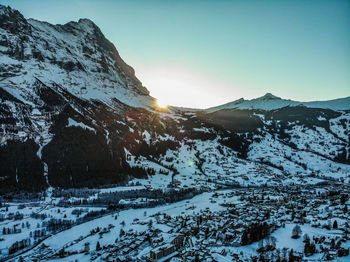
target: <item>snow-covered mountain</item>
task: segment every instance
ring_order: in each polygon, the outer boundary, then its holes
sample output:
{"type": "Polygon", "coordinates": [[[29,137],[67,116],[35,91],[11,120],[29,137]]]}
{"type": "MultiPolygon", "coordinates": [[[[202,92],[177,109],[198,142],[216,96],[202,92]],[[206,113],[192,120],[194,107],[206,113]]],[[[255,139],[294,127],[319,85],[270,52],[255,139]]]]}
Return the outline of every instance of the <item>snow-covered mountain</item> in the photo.
{"type": "Polygon", "coordinates": [[[296,183],[322,183],[331,181],[350,182],[350,148],[349,143],[350,113],[346,111],[348,98],[326,102],[301,103],[281,99],[268,94],[261,98],[249,101],[239,100],[230,105],[204,111],[177,108],[157,109],[153,99],[135,76],[134,70],[122,60],[113,44],[108,41],[92,21],[85,19],[63,25],[56,25],[25,18],[17,11],[5,6],[0,7],[0,191],[28,190],[32,192],[50,187],[96,187],[108,184],[125,184],[132,180],[151,187],[165,189],[169,187],[194,188],[210,188],[224,185],[257,186],[267,184],[274,185],[296,183]]]}
{"type": "Polygon", "coordinates": [[[1,66],[0,71],[2,88],[16,98],[26,104],[33,103],[36,97],[31,92],[31,87],[39,82],[49,86],[62,87],[79,98],[87,100],[97,99],[113,106],[115,98],[125,104],[138,107],[149,106],[153,101],[148,91],[135,76],[134,70],[122,60],[113,44],[105,38],[98,27],[90,19],[81,19],[77,22],[70,22],[64,25],[54,25],[32,19],[26,20],[19,12],[1,5],[0,10],[1,22],[1,66]]]}
{"type": "Polygon", "coordinates": [[[283,99],[274,95],[270,93],[268,93],[261,97],[249,100],[246,100],[242,98],[222,105],[206,109],[207,112],[213,112],[225,109],[248,109],[273,110],[278,109],[289,106],[290,107],[297,106],[299,105],[311,108],[317,108],[337,110],[350,110],[350,97],[343,98],[325,101],[300,102],[291,100],[283,99]]]}
{"type": "MultiPolygon", "coordinates": [[[[21,187],[40,187],[44,184],[49,184],[47,174],[52,173],[55,168],[43,160],[47,154],[41,150],[47,149],[46,145],[58,139],[57,146],[64,146],[54,133],[58,132],[62,135],[61,128],[78,127],[83,130],[97,135],[101,132],[108,137],[108,131],[102,128],[112,124],[111,119],[115,122],[125,117],[125,112],[130,108],[152,108],[156,101],[150,96],[148,91],[135,76],[134,70],[122,60],[113,44],[105,38],[98,27],[91,21],[87,19],[81,19],[77,22],[70,22],[64,25],[55,25],[31,19],[25,19],[21,13],[8,7],[0,5],[0,94],[1,104],[0,108],[1,122],[1,161],[8,167],[2,168],[0,176],[5,185],[15,183],[21,187]],[[19,151],[26,154],[22,157],[17,155],[19,151]]],[[[70,134],[67,138],[77,144],[84,144],[70,134]]],[[[60,162],[57,154],[59,150],[55,149],[51,154],[60,162]]],[[[57,174],[63,172],[57,163],[57,174]]],[[[62,153],[62,157],[69,151],[66,147],[62,153]]],[[[97,148],[89,144],[90,150],[94,151],[97,148]]],[[[109,150],[101,145],[100,150],[104,151],[109,150]]],[[[97,152],[85,153],[91,156],[97,152]]],[[[69,168],[75,169],[73,162],[69,168]]],[[[125,125],[121,121],[119,125],[125,125]]]]}

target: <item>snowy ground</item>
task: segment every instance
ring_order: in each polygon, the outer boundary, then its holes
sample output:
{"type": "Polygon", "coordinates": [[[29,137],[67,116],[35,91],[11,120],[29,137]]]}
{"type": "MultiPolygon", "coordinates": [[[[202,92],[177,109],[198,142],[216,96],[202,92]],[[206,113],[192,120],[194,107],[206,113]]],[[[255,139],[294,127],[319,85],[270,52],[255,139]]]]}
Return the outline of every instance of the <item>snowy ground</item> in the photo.
{"type": "MultiPolygon", "coordinates": [[[[296,239],[291,238],[291,234],[293,227],[297,224],[286,224],[285,227],[278,229],[270,235],[276,239],[276,248],[281,250],[285,248],[293,249],[294,251],[303,253],[304,249],[303,237],[296,239]]],[[[238,254],[242,252],[247,259],[253,255],[257,256],[259,253],[256,251],[259,247],[260,242],[256,242],[250,245],[231,248],[233,247],[212,248],[212,251],[221,253],[224,248],[229,252],[233,254],[238,254]]],[[[308,223],[304,225],[300,225],[302,231],[302,235],[306,234],[312,239],[313,237],[332,236],[341,235],[341,232],[338,230],[329,230],[311,227],[308,223]]],[[[309,260],[314,261],[323,261],[323,254],[319,253],[312,256],[308,257],[309,260]]],[[[345,257],[343,258],[337,258],[336,261],[349,261],[349,257],[345,257]]],[[[350,241],[347,241],[345,246],[350,247],[350,241]]],[[[224,259],[220,261],[225,261],[224,259]]]]}
{"type": "MultiPolygon", "coordinates": [[[[345,228],[349,219],[349,215],[342,215],[342,205],[329,205],[327,200],[316,208],[311,208],[317,203],[317,199],[304,209],[309,213],[306,217],[306,223],[302,224],[290,221],[290,212],[282,205],[277,212],[273,211],[273,202],[269,208],[269,201],[276,201],[282,204],[287,194],[278,191],[266,189],[267,194],[261,189],[235,189],[217,190],[213,192],[205,192],[192,198],[174,203],[148,208],[132,209],[117,211],[53,234],[41,242],[38,246],[22,255],[25,259],[34,258],[40,256],[42,261],[50,260],[65,261],[90,261],[95,255],[96,261],[101,261],[113,250],[107,247],[127,242],[128,237],[122,236],[121,231],[131,234],[131,239],[137,239],[152,228],[152,232],[158,229],[164,243],[172,239],[176,222],[180,217],[192,219],[205,214],[213,214],[214,218],[213,223],[218,226],[233,222],[244,225],[262,217],[257,210],[270,210],[271,218],[266,221],[287,221],[284,226],[278,222],[279,227],[268,236],[276,239],[276,249],[281,251],[293,248],[294,252],[304,252],[303,234],[307,234],[311,238],[324,236],[328,239],[344,237],[343,231],[339,229],[325,229],[322,225],[333,224],[336,219],[340,228],[345,228]],[[230,209],[228,206],[235,206],[239,213],[245,210],[246,214],[241,214],[238,220],[226,220],[230,209]],[[291,238],[292,230],[296,223],[300,225],[302,232],[300,239],[291,238]],[[257,202],[255,207],[251,205],[250,196],[260,199],[262,195],[267,202],[257,202]],[[72,255],[60,258],[53,255],[63,249],[72,255]],[[95,248],[98,241],[105,252],[96,253],[95,248]],[[316,222],[321,224],[317,227],[310,226],[316,222]],[[163,221],[158,221],[164,215],[163,221]],[[98,233],[93,233],[99,227],[98,233]],[[86,252],[87,245],[90,251],[86,252]],[[170,219],[164,220],[167,216],[170,219]]],[[[31,213],[45,214],[49,217],[62,218],[66,215],[71,219],[77,219],[77,216],[71,213],[79,207],[59,207],[49,204],[58,201],[54,198],[49,202],[33,203],[19,210],[18,204],[12,204],[8,206],[8,211],[2,208],[3,213],[9,214],[19,211],[25,216],[20,222],[6,220],[0,223],[0,227],[10,227],[17,223],[29,223],[30,229],[22,228],[22,233],[3,235],[4,239],[1,243],[1,247],[4,251],[12,243],[22,238],[28,237],[29,231],[37,228],[38,219],[30,217],[31,213]]],[[[194,250],[200,249],[203,243],[214,241],[212,245],[206,247],[207,252],[218,261],[231,261],[237,256],[248,261],[253,256],[259,256],[257,249],[262,241],[245,246],[225,246],[220,239],[217,245],[214,238],[200,242],[193,236],[194,250]]],[[[138,246],[137,252],[133,251],[132,256],[127,259],[138,257],[142,261],[154,247],[146,243],[138,246]]],[[[312,191],[322,199],[322,194],[327,194],[327,189],[317,188],[312,191]]],[[[129,187],[119,188],[101,189],[105,192],[129,190],[129,187]]],[[[320,260],[324,253],[318,253],[307,259],[320,260]]],[[[98,207],[87,207],[82,214],[94,210],[102,210],[98,207]]],[[[348,240],[341,245],[345,248],[350,248],[350,241],[348,240]]],[[[337,261],[347,261],[347,258],[337,258],[337,261]]]]}

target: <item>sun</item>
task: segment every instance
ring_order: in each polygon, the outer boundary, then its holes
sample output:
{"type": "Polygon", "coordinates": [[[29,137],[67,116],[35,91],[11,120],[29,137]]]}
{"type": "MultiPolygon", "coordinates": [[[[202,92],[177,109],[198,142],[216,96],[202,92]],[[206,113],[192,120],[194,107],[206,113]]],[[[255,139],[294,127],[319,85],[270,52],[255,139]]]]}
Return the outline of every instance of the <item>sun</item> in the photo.
{"type": "Polygon", "coordinates": [[[168,106],[168,104],[163,101],[157,100],[157,106],[162,109],[166,109],[168,106]]]}

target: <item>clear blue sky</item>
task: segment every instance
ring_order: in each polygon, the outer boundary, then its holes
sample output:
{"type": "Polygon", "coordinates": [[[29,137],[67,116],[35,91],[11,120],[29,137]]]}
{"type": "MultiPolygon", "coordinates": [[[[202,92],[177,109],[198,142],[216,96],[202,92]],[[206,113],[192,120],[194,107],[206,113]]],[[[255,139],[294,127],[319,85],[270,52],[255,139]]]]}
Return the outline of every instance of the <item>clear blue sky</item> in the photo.
{"type": "Polygon", "coordinates": [[[154,96],[172,105],[199,107],[213,106],[240,98],[254,98],[270,92],[278,96],[302,101],[321,100],[350,96],[350,1],[333,0],[255,1],[251,0],[233,1],[194,1],[188,0],[164,1],[71,0],[50,1],[44,0],[2,0],[1,4],[6,4],[22,12],[24,16],[61,24],[84,17],[93,20],[101,29],[107,38],[113,42],[126,62],[135,68],[136,74],[154,96]]]}

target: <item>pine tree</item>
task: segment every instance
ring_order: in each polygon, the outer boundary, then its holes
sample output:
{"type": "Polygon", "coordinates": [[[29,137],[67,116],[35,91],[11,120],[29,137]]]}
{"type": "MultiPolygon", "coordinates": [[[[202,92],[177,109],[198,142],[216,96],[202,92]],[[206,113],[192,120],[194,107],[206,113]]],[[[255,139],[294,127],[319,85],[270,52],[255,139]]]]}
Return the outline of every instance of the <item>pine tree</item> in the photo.
{"type": "Polygon", "coordinates": [[[148,223],[148,228],[151,229],[153,225],[153,221],[151,218],[148,223]]]}
{"type": "Polygon", "coordinates": [[[241,238],[241,244],[243,245],[247,245],[248,243],[248,235],[246,231],[244,231],[241,238]]]}
{"type": "Polygon", "coordinates": [[[260,254],[259,258],[259,262],[266,262],[267,260],[265,258],[264,254],[260,254]]]}
{"type": "Polygon", "coordinates": [[[96,247],[96,251],[100,251],[101,249],[101,247],[99,241],[97,241],[96,247]]]}
{"type": "Polygon", "coordinates": [[[297,225],[293,228],[292,233],[292,238],[296,239],[299,238],[302,232],[302,231],[299,225],[297,225]]]}
{"type": "Polygon", "coordinates": [[[333,227],[333,229],[337,229],[338,227],[338,225],[337,220],[334,220],[333,227]]]}
{"type": "Polygon", "coordinates": [[[342,194],[340,201],[342,205],[344,205],[348,198],[348,195],[346,194],[342,194]]]}
{"type": "Polygon", "coordinates": [[[124,235],[125,235],[125,233],[123,229],[120,229],[119,237],[120,235],[120,237],[124,235]]]}
{"type": "Polygon", "coordinates": [[[291,249],[289,255],[289,260],[287,261],[291,262],[294,262],[295,260],[294,253],[293,249],[291,249]]]}
{"type": "Polygon", "coordinates": [[[306,238],[304,242],[305,242],[304,251],[305,256],[308,256],[310,252],[310,242],[309,238],[306,238]]]}

